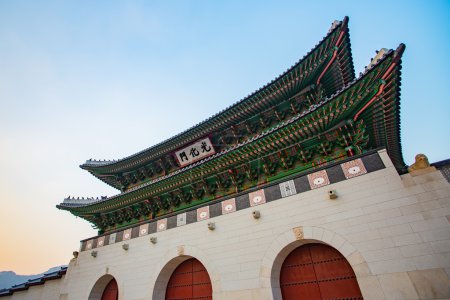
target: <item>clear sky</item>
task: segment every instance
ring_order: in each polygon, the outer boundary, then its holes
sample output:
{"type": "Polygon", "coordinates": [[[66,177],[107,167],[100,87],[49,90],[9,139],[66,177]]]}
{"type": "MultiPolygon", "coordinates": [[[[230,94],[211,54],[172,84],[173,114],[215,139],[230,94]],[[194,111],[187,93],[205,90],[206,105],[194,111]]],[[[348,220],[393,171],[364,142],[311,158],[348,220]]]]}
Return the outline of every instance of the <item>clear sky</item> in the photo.
{"type": "Polygon", "coordinates": [[[355,68],[357,75],[380,48],[396,48],[402,41],[407,47],[403,58],[401,108],[401,137],[405,161],[410,164],[417,153],[424,152],[432,162],[450,158],[450,1],[444,1],[121,1],[4,1],[0,2],[0,223],[0,270],[13,270],[22,274],[38,273],[56,265],[67,264],[74,250],[78,250],[80,240],[97,234],[87,222],[55,208],[66,196],[112,196],[118,192],[77,167],[87,159],[118,159],[142,150],[186,129],[236,102],[273,79],[301,58],[320,41],[327,32],[333,20],[350,17],[349,27],[355,68]]]}

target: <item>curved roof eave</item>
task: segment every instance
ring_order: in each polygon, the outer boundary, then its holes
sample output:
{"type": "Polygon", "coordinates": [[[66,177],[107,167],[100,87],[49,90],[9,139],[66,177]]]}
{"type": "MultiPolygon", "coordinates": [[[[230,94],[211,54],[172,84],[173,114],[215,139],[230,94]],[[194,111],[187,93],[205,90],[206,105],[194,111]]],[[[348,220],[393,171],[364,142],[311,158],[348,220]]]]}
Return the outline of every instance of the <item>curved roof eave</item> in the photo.
{"type": "MultiPolygon", "coordinates": [[[[181,169],[175,172],[135,187],[123,193],[88,203],[81,204],[73,203],[62,203],[57,206],[57,208],[70,211],[77,208],[92,206],[106,202],[143,189],[154,183],[162,181],[172,176],[188,170],[210,160],[214,159],[218,156],[224,155],[228,150],[232,150],[245,144],[245,142],[223,152],[221,152],[181,169]]],[[[317,104],[311,107],[301,115],[299,115],[287,121],[289,123],[293,122],[296,119],[301,118],[317,110],[350,89],[372,71],[385,60],[392,55],[396,59],[400,60],[405,47],[402,43],[396,50],[390,50],[381,58],[370,67],[360,74],[360,76],[344,86],[343,88],[328,97],[317,104]]],[[[396,135],[398,138],[393,142],[399,145],[394,145],[398,150],[393,153],[394,156],[393,160],[400,160],[400,165],[403,160],[401,152],[400,133],[399,125],[398,123],[396,135]]],[[[250,139],[252,141],[256,140],[269,133],[283,126],[287,125],[285,121],[263,133],[250,139]]]]}
{"type": "MultiPolygon", "coordinates": [[[[203,135],[208,133],[208,131],[212,129],[208,127],[215,119],[227,117],[225,115],[238,109],[243,104],[263,91],[269,88],[295,69],[297,68],[325,42],[330,37],[338,30],[342,31],[343,29],[348,35],[348,17],[345,17],[344,19],[332,27],[325,37],[312,49],[297,62],[276,78],[251,94],[233,104],[216,114],[178,134],[155,145],[119,160],[105,160],[101,161],[93,160],[87,160],[84,164],[80,165],[81,168],[87,170],[92,174],[109,185],[119,189],[119,187],[101,176],[97,176],[97,173],[103,173],[99,170],[106,167],[108,168],[115,167],[120,168],[121,165],[130,161],[143,159],[147,156],[169,145],[170,144],[178,142],[180,139],[187,138],[187,136],[192,130],[201,126],[205,127],[203,135]]],[[[349,55],[348,61],[350,72],[352,72],[354,77],[354,71],[353,62],[350,51],[348,51],[349,55]]],[[[349,43],[349,39],[347,38],[347,43],[349,43]]]]}

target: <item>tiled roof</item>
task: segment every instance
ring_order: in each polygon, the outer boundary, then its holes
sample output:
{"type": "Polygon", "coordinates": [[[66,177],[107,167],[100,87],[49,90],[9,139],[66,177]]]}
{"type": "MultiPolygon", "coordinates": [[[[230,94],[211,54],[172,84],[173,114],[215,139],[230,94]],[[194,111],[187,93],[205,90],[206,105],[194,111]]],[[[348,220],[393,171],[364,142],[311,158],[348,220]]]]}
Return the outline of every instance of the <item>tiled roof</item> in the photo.
{"type": "Polygon", "coordinates": [[[63,267],[62,267],[58,270],[52,271],[54,272],[44,273],[43,275],[33,279],[31,279],[23,283],[15,285],[8,289],[4,289],[0,290],[0,297],[12,295],[15,292],[26,290],[30,287],[32,286],[45,284],[46,281],[50,280],[59,279],[64,275],[65,275],[67,271],[67,267],[65,266],[63,267]]]}
{"type": "Polygon", "coordinates": [[[225,155],[253,142],[263,138],[280,129],[306,116],[327,104],[362,80],[368,74],[386,59],[392,55],[401,55],[404,45],[401,43],[397,51],[389,50],[383,51],[382,55],[373,60],[369,66],[356,78],[341,89],[318,103],[311,106],[304,112],[289,119],[281,122],[275,126],[263,132],[229,148],[222,151],[185,167],[179,169],[174,172],[154,179],[134,187],[128,190],[127,191],[111,197],[91,198],[67,198],[60,204],[57,207],[61,209],[71,210],[73,208],[89,206],[106,202],[117,199],[150,186],[197,167],[208,162],[225,155]]]}
{"type": "MultiPolygon", "coordinates": [[[[197,139],[213,130],[213,127],[220,123],[225,119],[229,118],[229,114],[234,115],[238,115],[243,106],[256,99],[259,94],[277,84],[288,74],[303,64],[326,42],[329,37],[338,32],[347,30],[348,17],[345,17],[343,21],[334,23],[327,35],[313,48],[297,62],[280,75],[259,89],[214,115],[184,131],[172,137],[153,146],[119,160],[95,160],[89,159],[79,167],[90,171],[95,177],[99,169],[104,167],[113,170],[121,168],[121,165],[126,163],[127,166],[136,165],[138,161],[145,160],[151,156],[155,158],[165,153],[169,147],[172,151],[193,139],[197,139]]],[[[346,84],[354,79],[354,73],[353,62],[351,56],[348,34],[345,38],[346,46],[345,55],[347,55],[339,65],[342,65],[346,72],[343,76],[341,85],[346,84]]],[[[110,185],[112,183],[99,177],[110,185]]]]}

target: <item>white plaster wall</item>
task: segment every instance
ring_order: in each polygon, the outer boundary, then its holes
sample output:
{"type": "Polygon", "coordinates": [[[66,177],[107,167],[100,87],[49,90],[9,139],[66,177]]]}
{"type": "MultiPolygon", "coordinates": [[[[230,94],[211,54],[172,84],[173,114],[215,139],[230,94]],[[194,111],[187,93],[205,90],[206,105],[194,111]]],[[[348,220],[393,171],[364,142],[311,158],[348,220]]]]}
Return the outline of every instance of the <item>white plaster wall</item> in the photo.
{"type": "Polygon", "coordinates": [[[332,245],[346,257],[354,269],[365,299],[419,299],[450,298],[450,222],[450,186],[439,171],[414,177],[407,173],[400,178],[384,150],[379,152],[387,168],[325,187],[211,219],[217,225],[214,231],[207,230],[207,220],[153,234],[158,239],[156,244],[150,243],[149,236],[141,237],[96,249],[98,256],[93,258],[90,251],[80,252],[78,259],[69,266],[66,282],[60,292],[68,294],[68,300],[87,299],[97,280],[107,273],[114,276],[119,284],[119,300],[163,299],[165,285],[172,271],[182,260],[192,257],[199,259],[205,266],[211,277],[214,299],[222,300],[229,299],[280,299],[280,294],[277,285],[277,272],[284,258],[294,247],[306,242],[317,241],[332,245]],[[331,189],[335,190],[338,196],[337,200],[329,200],[326,193],[331,189]],[[261,211],[261,217],[258,221],[252,218],[252,210],[261,211]],[[296,238],[293,227],[303,232],[303,239],[296,238]],[[130,244],[128,252],[121,248],[124,243],[130,244]]]}
{"type": "Polygon", "coordinates": [[[60,300],[60,292],[63,281],[63,279],[57,279],[53,280],[46,281],[43,285],[32,286],[27,290],[16,292],[12,295],[1,299],[22,300],[60,300]]]}

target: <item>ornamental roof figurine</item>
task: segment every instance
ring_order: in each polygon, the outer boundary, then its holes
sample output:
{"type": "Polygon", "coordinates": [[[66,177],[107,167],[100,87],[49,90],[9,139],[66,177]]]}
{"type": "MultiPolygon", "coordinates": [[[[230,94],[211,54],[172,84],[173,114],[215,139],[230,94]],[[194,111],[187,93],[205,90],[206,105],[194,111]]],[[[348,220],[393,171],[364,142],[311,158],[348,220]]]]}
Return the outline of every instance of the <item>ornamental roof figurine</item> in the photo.
{"type": "Polygon", "coordinates": [[[334,23],[327,35],[305,56],[285,72],[258,90],[215,115],[185,131],[154,146],[120,160],[110,161],[86,161],[81,167],[106,183],[120,190],[120,194],[110,197],[79,199],[67,198],[57,206],[89,221],[102,233],[109,232],[138,223],[183,211],[209,201],[232,198],[242,192],[270,184],[295,175],[308,173],[328,165],[349,160],[380,148],[385,148],[399,173],[406,172],[400,145],[400,89],[401,59],[405,46],[401,43],[396,50],[381,49],[359,77],[355,79],[350,44],[347,16],[343,21],[334,23]]]}
{"type": "Polygon", "coordinates": [[[433,166],[431,166],[426,155],[422,154],[417,154],[415,157],[415,161],[412,165],[408,167],[408,171],[412,176],[424,174],[430,172],[434,171],[437,169],[433,166]]]}

